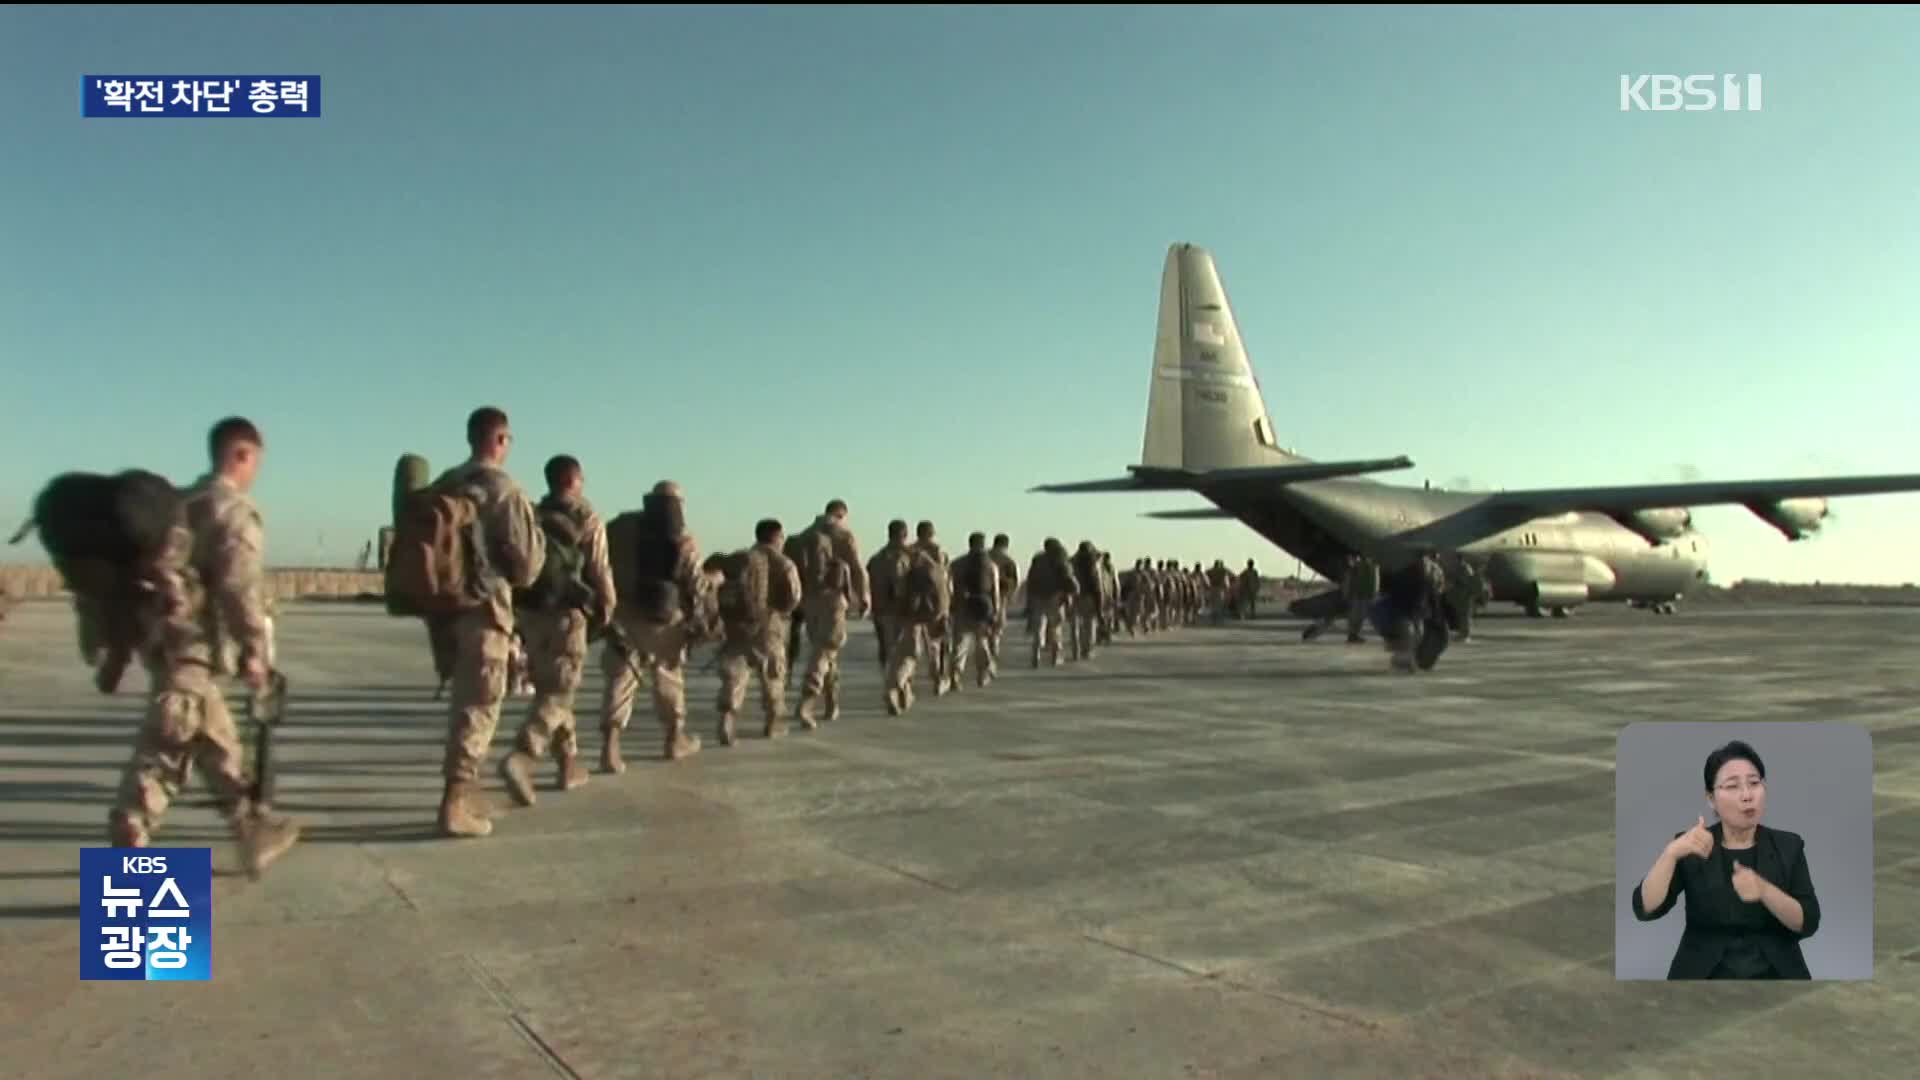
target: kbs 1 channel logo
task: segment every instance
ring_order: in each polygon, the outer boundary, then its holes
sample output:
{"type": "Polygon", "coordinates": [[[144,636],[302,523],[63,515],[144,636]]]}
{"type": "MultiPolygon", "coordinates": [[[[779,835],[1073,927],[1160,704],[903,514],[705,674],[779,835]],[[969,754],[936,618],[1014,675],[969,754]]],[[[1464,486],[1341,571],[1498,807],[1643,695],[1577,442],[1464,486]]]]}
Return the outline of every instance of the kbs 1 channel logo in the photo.
{"type": "Polygon", "coordinates": [[[211,979],[212,921],[212,854],[209,848],[81,848],[80,975],[82,980],[206,981],[211,979]]]}
{"type": "Polygon", "coordinates": [[[225,117],[318,119],[321,115],[321,80],[319,76],[285,75],[169,76],[153,75],[83,75],[81,88],[82,118],[218,118],[225,117]]]}

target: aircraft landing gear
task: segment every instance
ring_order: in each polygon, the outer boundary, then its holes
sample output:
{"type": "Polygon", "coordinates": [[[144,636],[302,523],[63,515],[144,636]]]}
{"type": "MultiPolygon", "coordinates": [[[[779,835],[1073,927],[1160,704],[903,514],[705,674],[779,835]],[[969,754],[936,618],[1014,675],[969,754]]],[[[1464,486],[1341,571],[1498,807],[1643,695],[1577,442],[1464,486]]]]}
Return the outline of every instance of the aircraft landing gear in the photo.
{"type": "Polygon", "coordinates": [[[1537,604],[1530,604],[1526,606],[1525,610],[1528,617],[1536,619],[1543,618],[1545,614],[1541,607],[1537,604]]]}
{"type": "Polygon", "coordinates": [[[1556,619],[1565,619],[1569,617],[1570,613],[1568,609],[1564,607],[1556,606],[1551,609],[1552,617],[1556,619]]]}

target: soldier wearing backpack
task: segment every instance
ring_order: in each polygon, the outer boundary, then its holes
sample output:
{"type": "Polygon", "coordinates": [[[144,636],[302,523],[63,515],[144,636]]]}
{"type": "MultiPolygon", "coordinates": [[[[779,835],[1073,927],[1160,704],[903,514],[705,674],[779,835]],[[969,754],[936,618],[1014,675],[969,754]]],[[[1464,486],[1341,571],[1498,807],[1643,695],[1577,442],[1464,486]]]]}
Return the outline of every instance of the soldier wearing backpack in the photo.
{"type": "MultiPolygon", "coordinates": [[[[146,715],[108,820],[111,847],[146,847],[190,769],[197,767],[234,832],[244,868],[255,877],[297,841],[301,827],[289,818],[269,816],[263,806],[253,805],[238,733],[217,677],[232,674],[256,693],[265,689],[271,674],[271,636],[265,587],[263,519],[248,494],[260,467],[264,441],[253,423],[235,416],[216,423],[209,436],[211,471],[183,493],[159,481],[140,494],[152,501],[138,511],[126,500],[135,490],[122,485],[110,502],[118,512],[92,525],[132,537],[112,527],[139,517],[158,527],[159,544],[131,543],[122,549],[125,560],[104,569],[107,577],[140,587],[102,596],[109,622],[136,629],[137,651],[152,677],[146,715]]],[[[60,522],[39,520],[39,528],[58,564],[71,565],[52,539],[64,531],[60,522]]],[[[110,539],[96,531],[96,543],[110,539]]]]}
{"type": "Polygon", "coordinates": [[[828,722],[840,716],[840,655],[847,641],[848,616],[857,619],[865,615],[870,602],[870,582],[854,536],[846,524],[847,503],[836,498],[826,505],[824,513],[808,528],[796,535],[788,546],[789,557],[796,565],[803,587],[802,615],[811,647],[797,713],[804,728],[812,731],[817,725],[814,715],[816,703],[824,700],[828,722]]]}
{"type": "Polygon", "coordinates": [[[1067,551],[1058,539],[1049,537],[1031,563],[1027,577],[1027,592],[1032,641],[1031,664],[1037,670],[1043,650],[1048,654],[1050,666],[1058,667],[1061,660],[1063,624],[1080,591],[1067,551]]]}
{"type": "Polygon", "coordinates": [[[1097,638],[1097,643],[1104,646],[1112,643],[1116,625],[1119,620],[1119,610],[1120,588],[1118,576],[1113,567],[1110,552],[1100,552],[1099,568],[1101,589],[1100,606],[1100,616],[1097,638]]]}
{"type": "Polygon", "coordinates": [[[785,535],[778,520],[764,519],[755,526],[756,546],[726,558],[717,606],[724,627],[721,648],[718,738],[723,747],[735,745],[735,717],[744,703],[750,673],[759,677],[766,719],[763,735],[770,740],[787,734],[784,716],[785,646],[789,618],[803,599],[798,570],[781,550],[785,535]]]}
{"type": "Polygon", "coordinates": [[[613,616],[620,636],[609,636],[602,662],[606,679],[602,701],[603,771],[621,773],[626,768],[619,751],[619,736],[628,723],[644,675],[650,676],[654,708],[663,733],[662,759],[672,761],[689,757],[701,750],[701,740],[686,730],[686,668],[691,648],[717,636],[710,610],[714,586],[704,571],[696,538],[685,528],[683,491],[674,481],[662,480],[646,496],[643,512],[618,516],[609,530],[619,599],[613,616]]]}
{"type": "Polygon", "coordinates": [[[550,748],[558,769],[557,788],[564,793],[588,783],[589,772],[579,764],[574,702],[587,659],[589,636],[602,633],[610,620],[617,600],[609,559],[606,530],[584,492],[584,472],[578,460],[566,454],[551,458],[543,469],[549,492],[536,509],[545,544],[545,558],[534,584],[515,593],[516,614],[535,696],[516,739],[515,749],[502,760],[501,773],[513,798],[524,807],[535,802],[532,769],[550,748]]]}
{"type": "MultiPolygon", "coordinates": [[[[950,611],[951,586],[946,563],[938,556],[938,548],[917,544],[911,547],[889,545],[890,563],[885,570],[894,584],[892,617],[896,630],[890,653],[886,684],[886,700],[890,716],[904,715],[913,705],[912,681],[916,664],[916,641],[929,639],[929,631],[945,625],[950,611]]],[[[941,668],[935,667],[936,694],[944,692],[941,668]]]]}
{"type": "Polygon", "coordinates": [[[895,519],[888,524],[888,541],[868,562],[866,568],[869,581],[871,615],[877,635],[879,660],[883,674],[890,669],[890,652],[898,627],[894,614],[899,602],[896,593],[905,582],[896,572],[904,555],[910,548],[908,541],[909,529],[906,521],[895,519]]]}
{"type": "Polygon", "coordinates": [[[533,585],[546,559],[546,541],[533,504],[504,469],[513,439],[506,414],[495,407],[476,408],[466,422],[471,458],[405,498],[404,513],[398,518],[387,578],[389,607],[421,614],[443,628],[453,647],[448,741],[443,760],[445,787],[438,817],[441,833],[453,837],[484,837],[491,833],[490,813],[478,780],[505,700],[510,639],[516,625],[512,594],[533,585]]]}
{"type": "Polygon", "coordinates": [[[1099,565],[1099,553],[1091,542],[1082,540],[1072,559],[1072,573],[1078,589],[1071,607],[1071,653],[1075,660],[1088,660],[1094,656],[1096,634],[1101,612],[1102,586],[1099,565]]]}
{"type": "Polygon", "coordinates": [[[989,555],[997,570],[1000,594],[994,620],[988,634],[987,645],[991,666],[997,671],[1002,643],[1009,615],[1013,609],[1020,584],[1020,576],[1016,560],[1010,554],[1010,538],[1003,533],[995,536],[989,555]]]}
{"type": "Polygon", "coordinates": [[[952,668],[947,677],[954,692],[961,690],[962,677],[969,660],[973,660],[978,687],[987,688],[997,673],[991,642],[993,628],[1000,619],[1002,588],[997,565],[987,549],[985,533],[975,532],[968,537],[968,553],[951,563],[952,603],[951,608],[952,668]]]}
{"type": "MultiPolygon", "coordinates": [[[[951,644],[948,632],[948,621],[944,612],[939,618],[919,624],[914,638],[917,654],[925,656],[936,697],[947,693],[951,644]]],[[[917,524],[914,550],[925,553],[945,570],[950,561],[936,539],[935,527],[932,522],[923,520],[917,524]]]]}

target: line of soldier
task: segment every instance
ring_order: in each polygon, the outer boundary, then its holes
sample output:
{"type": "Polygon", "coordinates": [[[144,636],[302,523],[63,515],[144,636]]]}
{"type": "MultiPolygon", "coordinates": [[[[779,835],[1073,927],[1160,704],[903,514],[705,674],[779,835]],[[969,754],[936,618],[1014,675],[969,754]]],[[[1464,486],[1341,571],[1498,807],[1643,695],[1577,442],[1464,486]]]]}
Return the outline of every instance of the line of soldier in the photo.
{"type": "MultiPolygon", "coordinates": [[[[926,521],[911,544],[903,520],[890,523],[888,545],[865,563],[846,524],[847,506],[835,499],[811,526],[792,537],[771,518],[757,523],[753,548],[703,557],[682,524],[653,539],[654,580],[638,582],[636,596],[663,595],[661,603],[620,604],[606,528],[584,496],[585,472],[573,457],[557,456],[546,464],[547,495],[536,507],[503,469],[513,438],[505,412],[483,407],[468,417],[469,459],[429,485],[471,499],[490,574],[478,584],[482,600],[443,623],[451,697],[439,828],[448,837],[487,837],[493,827],[480,782],[508,687],[513,636],[523,638],[536,695],[500,769],[511,797],[525,806],[535,802],[533,771],[551,755],[560,791],[584,785],[573,707],[592,639],[605,637],[601,767],[612,774],[625,771],[619,743],[642,683],[650,685],[669,761],[696,753],[701,741],[686,730],[685,676],[690,649],[705,642],[719,645],[719,741],[730,746],[751,679],[759,679],[768,738],[784,736],[789,620],[797,612],[811,644],[797,717],[808,730],[839,716],[840,659],[849,620],[871,614],[884,647],[886,704],[894,716],[911,709],[916,661],[925,654],[937,694],[960,689],[969,664],[978,687],[990,685],[1021,579],[1004,536],[970,535],[967,553],[949,563],[926,521]],[[551,566],[564,567],[590,594],[582,605],[527,604],[551,566]],[[548,534],[572,536],[574,561],[549,557],[548,534]]],[[[249,494],[264,457],[265,441],[251,421],[230,416],[209,435],[210,471],[182,493],[186,512],[154,565],[140,567],[141,598],[109,648],[85,589],[75,589],[84,654],[102,673],[117,672],[114,649],[139,656],[152,678],[145,718],[109,817],[109,842],[118,847],[146,847],[192,767],[197,767],[233,829],[245,869],[256,876],[297,841],[302,827],[253,796],[235,723],[216,678],[232,673],[255,692],[265,691],[273,667],[272,610],[264,585],[264,520],[249,494]]],[[[1183,571],[1146,566],[1115,575],[1110,557],[1084,542],[1073,556],[1051,538],[1031,562],[1025,581],[1033,665],[1061,662],[1063,632],[1075,658],[1088,658],[1124,624],[1132,634],[1197,620],[1203,595],[1183,571]]],[[[682,492],[663,480],[648,500],[677,512],[682,492]]]]}
{"type": "MultiPolygon", "coordinates": [[[[667,761],[700,752],[701,739],[687,730],[686,679],[691,649],[715,643],[720,680],[716,737],[730,747],[751,682],[758,682],[766,739],[788,735],[785,695],[796,676],[801,684],[797,720],[808,731],[841,715],[841,660],[850,621],[871,616],[878,637],[887,712],[898,717],[913,708],[920,663],[937,696],[960,690],[969,675],[983,689],[996,678],[1005,630],[1022,582],[1006,536],[969,535],[967,553],[949,560],[931,522],[921,521],[911,540],[905,520],[889,522],[887,544],[863,563],[841,500],[833,500],[810,526],[790,536],[778,520],[762,520],[747,551],[701,557],[698,542],[685,530],[682,491],[668,480],[653,487],[646,516],[660,531],[625,541],[642,555],[634,581],[618,583],[607,530],[584,497],[584,470],[569,456],[547,463],[548,496],[536,508],[502,469],[512,439],[504,412],[481,408],[468,421],[472,459],[435,480],[431,488],[469,493],[501,577],[486,608],[458,619],[452,672],[452,719],[439,826],[448,837],[486,837],[492,826],[478,778],[505,693],[512,636],[519,631],[534,692],[528,718],[499,768],[511,797],[523,806],[535,803],[533,769],[551,754],[563,792],[587,782],[574,728],[573,701],[593,638],[605,637],[601,769],[624,772],[620,743],[640,689],[650,685],[667,761]],[[549,535],[578,536],[579,576],[589,596],[576,606],[516,603],[554,563],[549,535]],[[801,663],[801,633],[812,648],[801,663]]],[[[1071,658],[1090,659],[1121,623],[1121,576],[1089,541],[1072,555],[1051,538],[1031,562],[1024,584],[1034,666],[1061,662],[1064,634],[1071,658]]],[[[1198,617],[1203,591],[1197,586],[1165,605],[1188,622],[1198,617]]]]}

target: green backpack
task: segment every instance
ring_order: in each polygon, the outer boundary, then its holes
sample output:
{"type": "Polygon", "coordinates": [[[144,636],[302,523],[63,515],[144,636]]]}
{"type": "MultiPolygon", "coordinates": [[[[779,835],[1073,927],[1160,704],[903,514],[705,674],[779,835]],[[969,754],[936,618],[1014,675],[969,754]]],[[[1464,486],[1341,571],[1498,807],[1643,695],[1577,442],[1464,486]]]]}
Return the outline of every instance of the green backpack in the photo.
{"type": "Polygon", "coordinates": [[[566,506],[549,496],[538,505],[537,518],[546,539],[546,555],[541,571],[532,584],[515,594],[515,608],[537,611],[586,611],[594,605],[593,591],[585,581],[585,557],[583,546],[586,536],[586,515],[580,508],[566,506]]]}

